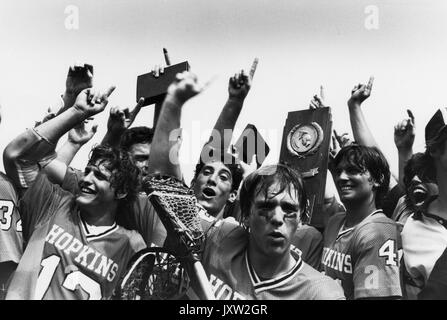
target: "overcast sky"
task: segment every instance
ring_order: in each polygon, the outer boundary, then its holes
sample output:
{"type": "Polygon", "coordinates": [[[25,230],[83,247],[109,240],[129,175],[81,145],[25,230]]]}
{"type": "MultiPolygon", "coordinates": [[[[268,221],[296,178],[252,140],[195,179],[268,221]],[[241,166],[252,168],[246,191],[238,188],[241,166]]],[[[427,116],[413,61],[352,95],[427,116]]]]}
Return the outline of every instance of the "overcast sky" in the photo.
{"type": "MultiPolygon", "coordinates": [[[[60,0],[18,1],[1,0],[0,5],[0,102],[3,116],[0,128],[0,145],[1,151],[11,139],[43,116],[44,112],[63,91],[68,66],[76,60],[91,63],[95,68],[95,85],[102,89],[114,83],[117,87],[104,114],[95,118],[100,125],[97,135],[74,160],[73,166],[83,168],[91,144],[99,142],[105,132],[108,109],[114,105],[134,107],[135,103],[136,79],[139,74],[149,72],[154,65],[163,63],[162,47],[168,48],[173,63],[188,60],[194,72],[204,81],[217,76],[210,88],[184,106],[182,123],[184,138],[182,153],[185,177],[189,180],[201,145],[199,139],[207,136],[227,98],[227,82],[229,77],[242,68],[249,68],[254,57],[259,57],[259,63],[252,87],[237,125],[242,130],[249,121],[260,129],[272,150],[266,161],[272,163],[278,160],[282,131],[288,112],[307,108],[310,100],[322,84],[326,90],[326,101],[332,108],[334,127],[341,132],[351,132],[346,103],[352,87],[374,75],[375,81],[371,97],[364,104],[364,110],[373,133],[390,161],[392,168],[397,169],[397,155],[393,140],[393,126],[407,115],[405,109],[410,108],[415,113],[417,129],[415,151],[424,151],[424,125],[438,107],[446,106],[447,36],[447,6],[445,1],[411,0],[400,1],[326,0],[174,0],[126,0],[64,1],[60,0]],[[65,25],[68,14],[64,10],[71,5],[79,9],[79,29],[68,30],[65,25]],[[378,29],[367,29],[364,21],[371,17],[371,10],[377,10],[378,29]]],[[[148,107],[138,117],[135,125],[152,125],[152,107],[148,107]]]]}

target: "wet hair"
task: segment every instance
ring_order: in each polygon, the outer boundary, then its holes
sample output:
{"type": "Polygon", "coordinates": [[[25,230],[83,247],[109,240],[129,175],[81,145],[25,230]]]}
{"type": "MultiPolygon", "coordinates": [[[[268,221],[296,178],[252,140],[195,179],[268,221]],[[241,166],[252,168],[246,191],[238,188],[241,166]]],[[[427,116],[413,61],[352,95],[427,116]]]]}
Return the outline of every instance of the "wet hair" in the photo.
{"type": "Polygon", "coordinates": [[[196,165],[194,174],[193,181],[195,181],[205,165],[208,163],[216,161],[221,162],[228,168],[231,174],[232,182],[232,191],[235,192],[239,189],[240,184],[243,179],[243,171],[238,161],[232,154],[225,152],[221,152],[221,150],[217,151],[216,149],[211,149],[213,150],[208,149],[208,157],[209,155],[208,161],[203,161],[204,155],[203,157],[204,150],[201,155],[199,163],[196,165]]]}
{"type": "Polygon", "coordinates": [[[307,223],[308,217],[308,201],[306,192],[304,187],[304,183],[301,174],[296,170],[283,164],[278,164],[274,165],[269,165],[262,167],[255,171],[245,178],[240,191],[240,201],[241,213],[240,222],[242,223],[251,213],[252,206],[256,197],[262,193],[267,200],[269,187],[276,183],[279,183],[279,188],[273,196],[281,193],[286,190],[292,197],[292,192],[296,193],[299,202],[300,210],[300,216],[302,223],[307,223]]]}
{"type": "Polygon", "coordinates": [[[139,188],[139,170],[130,160],[127,153],[121,153],[117,150],[108,146],[98,145],[91,150],[89,158],[88,165],[96,165],[103,164],[111,173],[110,183],[113,188],[115,188],[115,195],[126,193],[128,195],[119,201],[129,203],[135,200],[137,196],[139,188]]]}
{"type": "Polygon", "coordinates": [[[132,145],[140,143],[146,143],[151,144],[153,139],[154,131],[152,128],[147,127],[143,126],[135,127],[126,130],[122,136],[120,142],[120,149],[123,151],[129,151],[132,145]]]}
{"type": "Polygon", "coordinates": [[[390,169],[387,161],[381,151],[375,147],[370,147],[354,144],[352,144],[341,149],[334,160],[335,175],[339,174],[338,166],[343,162],[346,162],[350,168],[360,173],[364,173],[368,171],[374,181],[379,184],[376,191],[375,203],[378,208],[381,208],[385,197],[389,189],[390,177],[390,169]]]}

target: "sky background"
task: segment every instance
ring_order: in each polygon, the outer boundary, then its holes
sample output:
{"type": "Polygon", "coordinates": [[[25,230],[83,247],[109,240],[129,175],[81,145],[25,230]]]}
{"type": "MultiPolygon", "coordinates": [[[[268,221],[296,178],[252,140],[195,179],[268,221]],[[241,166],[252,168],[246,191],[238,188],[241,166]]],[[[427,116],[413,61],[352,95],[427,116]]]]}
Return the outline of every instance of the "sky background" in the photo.
{"type": "MultiPolygon", "coordinates": [[[[271,147],[266,163],[278,161],[282,132],[288,112],[305,109],[321,84],[325,87],[327,104],[331,106],[334,126],[339,132],[351,132],[346,102],[354,85],[360,82],[365,83],[372,74],[375,78],[372,96],[362,105],[371,130],[390,162],[392,169],[397,172],[397,153],[393,140],[393,126],[407,115],[405,109],[410,108],[416,117],[416,133],[415,152],[424,150],[424,126],[438,107],[446,106],[447,36],[447,1],[390,0],[384,1],[342,0],[149,0],[145,1],[127,0],[64,1],[60,0],[1,0],[0,5],[0,103],[2,107],[2,122],[0,126],[0,150],[4,148],[10,140],[42,117],[49,106],[55,103],[64,89],[68,66],[76,61],[94,64],[94,85],[102,90],[112,84],[117,86],[104,113],[95,118],[99,125],[97,134],[72,162],[73,167],[83,168],[92,144],[100,142],[105,132],[109,108],[113,105],[134,107],[137,75],[149,72],[153,66],[164,62],[162,48],[167,47],[173,63],[188,61],[201,81],[217,78],[206,91],[184,105],[182,123],[184,137],[181,153],[185,177],[189,180],[202,143],[206,138],[227,98],[227,79],[242,68],[249,69],[254,57],[260,58],[252,87],[237,124],[237,129],[242,130],[248,122],[255,124],[271,147]],[[79,29],[69,30],[65,27],[66,9],[71,4],[79,8],[79,29]],[[378,9],[378,29],[367,30],[365,23],[371,12],[365,10],[370,5],[378,9]]],[[[140,113],[134,125],[152,125],[152,107],[148,106],[140,113]]]]}

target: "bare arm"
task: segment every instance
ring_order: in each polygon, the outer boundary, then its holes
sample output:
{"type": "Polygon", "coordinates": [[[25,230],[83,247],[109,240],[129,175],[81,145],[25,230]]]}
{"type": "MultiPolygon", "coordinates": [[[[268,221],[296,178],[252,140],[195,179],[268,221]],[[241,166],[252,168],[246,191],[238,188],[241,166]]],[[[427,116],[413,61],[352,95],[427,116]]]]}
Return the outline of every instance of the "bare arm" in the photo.
{"type": "Polygon", "coordinates": [[[246,97],[251,87],[252,82],[258,63],[258,59],[255,58],[248,75],[242,70],[229,79],[228,91],[229,93],[228,99],[221,112],[214,126],[212,134],[207,144],[214,148],[226,151],[230,145],[234,128],[243,106],[246,97]]]}
{"type": "MultiPolygon", "coordinates": [[[[367,85],[361,84],[356,85],[351,92],[351,96],[348,101],[348,105],[351,125],[353,133],[354,140],[361,145],[371,147],[375,147],[380,150],[380,148],[368,126],[367,122],[362,110],[361,105],[366,99],[370,96],[374,79],[374,77],[370,77],[367,85]]],[[[398,182],[394,174],[391,174],[390,185],[390,189],[394,187],[398,182]]]]}
{"type": "Polygon", "coordinates": [[[409,117],[401,121],[395,126],[394,131],[394,140],[396,147],[398,151],[398,161],[399,173],[398,180],[399,184],[404,185],[403,181],[404,175],[404,169],[407,162],[413,155],[413,147],[415,136],[415,126],[414,117],[411,111],[407,110],[408,116],[409,117]]]}
{"type": "Polygon", "coordinates": [[[73,107],[68,109],[56,117],[40,125],[34,129],[25,131],[12,141],[5,149],[3,154],[5,167],[6,172],[17,186],[23,186],[20,180],[20,175],[17,171],[18,166],[16,164],[20,162],[36,163],[46,156],[49,149],[54,149],[56,141],[69,130],[93,115],[103,111],[108,102],[108,98],[115,88],[111,87],[105,94],[89,89],[85,89],[79,94],[73,107]]]}
{"type": "Polygon", "coordinates": [[[159,173],[165,175],[169,175],[181,179],[182,177],[178,161],[178,138],[180,131],[180,127],[181,111],[182,107],[186,101],[203,91],[206,86],[202,86],[198,84],[196,76],[189,72],[178,73],[175,81],[169,86],[167,95],[163,103],[157,125],[155,130],[150,152],[148,173],[152,174],[159,173]]]}

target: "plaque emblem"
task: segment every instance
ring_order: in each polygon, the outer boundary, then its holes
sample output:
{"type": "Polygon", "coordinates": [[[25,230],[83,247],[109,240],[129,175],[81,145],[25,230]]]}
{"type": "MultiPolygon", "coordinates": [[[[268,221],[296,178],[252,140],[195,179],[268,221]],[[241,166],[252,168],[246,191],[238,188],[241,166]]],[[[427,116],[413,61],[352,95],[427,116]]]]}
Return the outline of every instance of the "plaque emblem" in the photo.
{"type": "Polygon", "coordinates": [[[298,124],[291,129],[287,137],[287,147],[290,153],[299,157],[299,158],[303,158],[310,154],[315,153],[321,144],[324,136],[322,129],[317,122],[313,122],[309,124],[298,124]]]}

